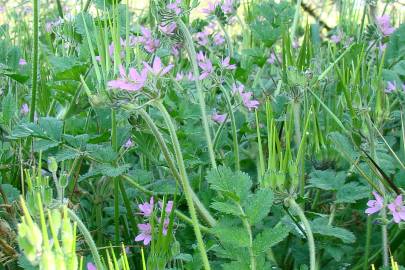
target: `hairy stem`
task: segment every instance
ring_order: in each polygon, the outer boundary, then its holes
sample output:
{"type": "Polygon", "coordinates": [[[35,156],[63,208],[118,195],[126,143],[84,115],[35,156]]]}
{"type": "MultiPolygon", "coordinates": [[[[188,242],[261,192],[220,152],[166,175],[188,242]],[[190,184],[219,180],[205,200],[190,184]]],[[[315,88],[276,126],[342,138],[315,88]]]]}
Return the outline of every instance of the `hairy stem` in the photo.
{"type": "Polygon", "coordinates": [[[233,111],[231,100],[229,95],[226,89],[221,85],[220,84],[220,88],[225,98],[229,116],[231,121],[232,128],[233,142],[235,161],[235,168],[238,172],[240,170],[240,166],[239,147],[237,133],[236,122],[233,111]]]}
{"type": "Polygon", "coordinates": [[[200,75],[197,63],[197,59],[195,50],[191,35],[187,27],[180,18],[177,23],[186,40],[186,47],[192,66],[195,79],[196,86],[198,94],[198,98],[200,106],[202,120],[210,158],[212,167],[215,168],[217,167],[213,145],[210,132],[209,127],[207,116],[206,107],[203,89],[200,80],[198,79],[200,75]]]}
{"type": "Polygon", "coordinates": [[[310,270],[315,270],[316,268],[316,259],[315,244],[313,234],[308,220],[305,215],[304,211],[302,209],[297,203],[294,198],[289,198],[288,201],[290,207],[296,212],[304,226],[305,229],[308,242],[309,252],[310,266],[310,270]]]}
{"type": "MultiPolygon", "coordinates": [[[[115,244],[118,245],[120,240],[119,229],[119,180],[118,176],[113,178],[114,188],[114,236],[115,244]]],[[[115,152],[117,152],[118,148],[117,141],[117,132],[116,115],[116,111],[113,109],[111,109],[111,141],[112,147],[115,152]]]]}
{"type": "Polygon", "coordinates": [[[247,219],[244,211],[242,207],[238,204],[239,209],[244,217],[243,218],[243,224],[248,234],[249,238],[249,246],[248,246],[250,261],[250,270],[256,270],[256,261],[254,252],[253,247],[253,237],[251,227],[247,219]]]}
{"type": "Polygon", "coordinates": [[[93,257],[97,269],[102,270],[104,269],[102,262],[95,243],[90,233],[87,229],[83,222],[80,219],[71,209],[67,209],[67,211],[70,217],[77,225],[79,229],[83,236],[86,243],[89,247],[93,257]]]}
{"type": "Polygon", "coordinates": [[[33,0],[33,47],[32,70],[32,80],[31,99],[30,114],[29,116],[30,122],[34,122],[36,106],[36,102],[38,82],[38,77],[39,55],[39,0],[33,0]]]}
{"type": "Polygon", "coordinates": [[[170,116],[163,104],[159,102],[153,103],[159,110],[162,114],[169,131],[172,141],[174,149],[177,162],[178,163],[181,182],[186,199],[193,225],[194,232],[197,240],[197,244],[199,249],[201,258],[205,269],[207,270],[211,269],[208,259],[207,254],[199,225],[199,224],[192,197],[192,190],[188,178],[185,167],[180,145],[176,134],[176,130],[174,126],[170,116]]]}
{"type": "MultiPolygon", "coordinates": [[[[155,124],[152,119],[145,110],[141,109],[137,111],[145,121],[151,130],[152,133],[155,137],[159,145],[165,159],[175,179],[181,184],[181,178],[179,173],[175,165],[175,163],[167,145],[157,126],[155,124]]],[[[213,227],[216,223],[216,221],[205,207],[194,192],[193,189],[191,192],[194,203],[197,210],[205,221],[206,221],[209,226],[213,227]]]]}

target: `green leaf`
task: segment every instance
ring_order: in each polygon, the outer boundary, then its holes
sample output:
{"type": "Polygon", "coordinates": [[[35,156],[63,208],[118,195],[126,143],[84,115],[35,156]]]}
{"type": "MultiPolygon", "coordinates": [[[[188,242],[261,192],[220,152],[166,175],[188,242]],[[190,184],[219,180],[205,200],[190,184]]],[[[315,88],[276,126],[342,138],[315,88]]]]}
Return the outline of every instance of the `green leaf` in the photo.
{"type": "MultiPolygon", "coordinates": [[[[2,184],[0,185],[3,191],[7,198],[9,204],[19,199],[20,193],[18,189],[9,184],[2,184]]],[[[2,196],[0,196],[0,204],[5,204],[5,203],[2,196]]]]}
{"type": "Polygon", "coordinates": [[[347,136],[345,136],[337,132],[333,132],[329,134],[329,138],[331,143],[336,146],[337,149],[348,162],[352,162],[358,158],[359,157],[359,153],[355,150],[353,145],[347,136]]]}
{"type": "Polygon", "coordinates": [[[287,226],[282,226],[284,225],[280,224],[275,227],[271,229],[267,228],[261,233],[256,236],[253,243],[253,249],[255,254],[258,255],[261,253],[267,252],[270,248],[277,244],[287,237],[289,233],[289,230],[287,226]]]}
{"type": "Polygon", "coordinates": [[[55,80],[74,80],[79,81],[80,79],[80,75],[86,72],[87,64],[82,62],[77,59],[70,57],[63,57],[51,56],[50,60],[53,70],[55,76],[54,77],[55,80]]]}
{"type": "Polygon", "coordinates": [[[213,202],[210,207],[216,210],[225,214],[227,214],[235,216],[240,216],[242,215],[241,211],[237,205],[229,203],[223,202],[213,202]]]}
{"type": "Polygon", "coordinates": [[[311,171],[309,182],[315,187],[324,190],[338,190],[345,182],[346,177],[346,173],[342,171],[338,172],[337,172],[333,170],[329,169],[324,171],[316,170],[312,172],[311,171]]]}
{"type": "Polygon", "coordinates": [[[388,65],[392,65],[394,63],[398,61],[402,58],[405,57],[405,24],[401,24],[396,30],[390,37],[386,51],[385,56],[385,60],[388,65]]]}
{"type": "Polygon", "coordinates": [[[350,182],[350,183],[344,185],[340,188],[338,190],[336,194],[336,202],[339,203],[353,203],[357,201],[358,200],[363,199],[368,197],[370,193],[370,187],[362,185],[358,183],[354,182],[350,182]]]}
{"type": "Polygon", "coordinates": [[[238,201],[244,201],[247,197],[252,184],[250,177],[246,174],[242,172],[234,172],[228,167],[221,166],[216,169],[212,169],[207,176],[208,183],[210,184],[211,188],[220,192],[232,199],[238,201]]]}
{"type": "Polygon", "coordinates": [[[80,153],[77,151],[70,149],[62,149],[56,153],[55,158],[57,162],[61,162],[61,161],[74,159],[79,156],[80,156],[80,153]]]}
{"type": "Polygon", "coordinates": [[[256,193],[249,197],[244,206],[246,215],[248,219],[250,225],[254,225],[261,221],[265,217],[269,214],[273,201],[273,192],[269,189],[260,189],[256,193]]]}
{"type": "Polygon", "coordinates": [[[212,231],[218,238],[221,242],[232,245],[236,247],[246,247],[248,246],[250,241],[247,233],[243,227],[237,226],[228,226],[218,225],[210,230],[212,230],[212,231]]]}
{"type": "Polygon", "coordinates": [[[15,97],[11,94],[11,90],[2,101],[2,108],[3,118],[3,122],[7,124],[16,116],[17,110],[17,105],[15,99],[15,97]]]}
{"type": "Polygon", "coordinates": [[[118,154],[112,149],[111,145],[101,145],[87,144],[86,148],[90,155],[94,158],[102,162],[108,163],[114,161],[118,156],[118,154]]]}
{"type": "Polygon", "coordinates": [[[61,141],[61,138],[63,130],[63,122],[55,118],[49,117],[43,117],[45,118],[40,118],[38,123],[40,128],[42,129],[45,136],[53,140],[57,141],[61,141]]]}
{"type": "Polygon", "coordinates": [[[314,234],[318,234],[337,238],[341,240],[345,243],[354,243],[356,239],[354,234],[351,232],[343,228],[333,227],[335,226],[328,225],[328,219],[326,218],[317,218],[312,221],[311,222],[311,227],[313,231],[314,234]]]}

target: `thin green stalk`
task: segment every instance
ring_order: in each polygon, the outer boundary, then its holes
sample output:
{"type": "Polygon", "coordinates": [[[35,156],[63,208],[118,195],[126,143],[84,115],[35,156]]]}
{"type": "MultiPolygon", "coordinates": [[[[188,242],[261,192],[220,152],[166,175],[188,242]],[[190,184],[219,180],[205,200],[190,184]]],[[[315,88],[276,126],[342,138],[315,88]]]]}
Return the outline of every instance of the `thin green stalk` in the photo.
{"type": "Polygon", "coordinates": [[[36,106],[37,91],[38,83],[38,77],[39,55],[39,0],[33,0],[33,47],[32,70],[32,80],[31,99],[30,114],[29,116],[30,122],[34,122],[36,106]]]}
{"type": "Polygon", "coordinates": [[[91,2],[91,0],[87,0],[87,1],[84,6],[83,11],[83,12],[87,12],[90,6],[91,2]]]}
{"type": "Polygon", "coordinates": [[[364,255],[364,261],[363,270],[368,270],[369,268],[369,260],[370,252],[371,236],[372,224],[371,219],[372,219],[370,215],[368,217],[367,215],[366,232],[366,237],[364,255]]]}
{"type": "MultiPolygon", "coordinates": [[[[118,176],[113,178],[114,188],[114,239],[116,244],[118,245],[120,240],[119,229],[119,180],[118,176]]],[[[117,152],[118,148],[117,141],[117,130],[116,117],[116,113],[114,109],[111,109],[111,122],[112,126],[111,131],[111,141],[113,150],[117,152]]]]}
{"type": "Polygon", "coordinates": [[[241,212],[243,216],[243,224],[248,234],[249,240],[249,246],[248,246],[250,261],[250,270],[256,270],[256,259],[253,248],[253,236],[250,224],[249,223],[245,213],[242,207],[238,204],[239,209],[241,212]]]}
{"type": "Polygon", "coordinates": [[[217,168],[213,146],[207,116],[205,101],[203,89],[200,80],[198,79],[200,75],[197,63],[197,59],[195,50],[192,38],[190,33],[187,27],[180,18],[177,23],[186,40],[186,48],[192,65],[194,77],[197,79],[195,81],[198,94],[199,104],[200,104],[201,116],[205,133],[205,135],[207,142],[208,150],[211,162],[212,168],[217,168]]]}
{"type": "Polygon", "coordinates": [[[61,4],[60,0],[56,0],[58,10],[59,16],[60,17],[63,19],[64,18],[62,5],[61,4]]]}
{"type": "MultiPolygon", "coordinates": [[[[165,159],[175,179],[181,184],[181,178],[179,173],[175,165],[175,163],[167,145],[163,137],[158,128],[155,124],[152,119],[145,110],[141,109],[137,111],[145,121],[151,130],[152,133],[155,137],[159,145],[165,159]]],[[[216,221],[202,203],[194,192],[192,190],[192,197],[196,208],[202,217],[207,223],[211,227],[215,226],[216,221]]]]}
{"type": "MultiPolygon", "coordinates": [[[[294,127],[294,134],[295,142],[297,149],[299,149],[301,145],[302,141],[301,126],[300,120],[301,116],[301,109],[300,102],[294,100],[292,104],[293,109],[294,127]]],[[[305,181],[305,177],[302,177],[302,167],[303,163],[301,162],[303,158],[297,157],[299,160],[297,158],[298,165],[297,163],[298,171],[298,178],[300,179],[299,186],[299,192],[300,196],[304,196],[305,181]]]]}
{"type": "Polygon", "coordinates": [[[291,30],[290,37],[292,43],[294,40],[297,27],[299,18],[300,17],[301,1],[303,0],[298,0],[295,7],[295,12],[293,22],[291,28],[291,30]]]}
{"type": "Polygon", "coordinates": [[[119,182],[119,186],[120,190],[124,203],[126,210],[128,214],[127,216],[131,225],[132,231],[135,232],[137,231],[137,223],[136,223],[129,199],[122,181],[121,180],[117,182],[119,182]]]}
{"type": "MultiPolygon", "coordinates": [[[[389,263],[389,257],[388,236],[387,225],[383,224],[381,227],[382,239],[383,261],[383,267],[387,267],[389,263]]],[[[372,126],[372,122],[369,114],[366,115],[366,120],[367,128],[369,133],[370,151],[371,154],[374,160],[378,163],[378,158],[376,154],[376,147],[374,138],[374,134],[372,126]]],[[[384,208],[379,212],[381,213],[381,217],[385,220],[387,219],[387,214],[385,208],[384,208]]],[[[379,181],[380,188],[382,192],[381,196],[382,195],[385,199],[385,190],[383,185],[379,181]]]]}
{"type": "Polygon", "coordinates": [[[288,201],[289,205],[299,217],[304,226],[306,233],[308,244],[309,250],[310,270],[315,270],[316,268],[316,259],[315,244],[313,234],[308,220],[305,215],[304,211],[301,208],[297,203],[294,198],[289,198],[288,201]]]}
{"type": "Polygon", "coordinates": [[[155,105],[159,110],[162,114],[169,131],[172,141],[174,149],[177,162],[178,163],[181,182],[186,199],[189,210],[190,215],[193,222],[193,227],[201,257],[204,267],[207,270],[211,269],[210,266],[200,228],[192,197],[192,190],[188,178],[182,154],[180,145],[176,134],[176,130],[174,126],[170,116],[163,104],[159,102],[156,102],[155,105]]]}
{"type": "Polygon", "coordinates": [[[97,269],[101,270],[105,269],[103,263],[102,265],[101,259],[96,246],[92,237],[90,233],[87,229],[83,222],[81,220],[71,209],[67,208],[67,213],[68,211],[69,216],[77,225],[79,229],[83,236],[86,243],[89,247],[93,257],[97,269]]]}
{"type": "Polygon", "coordinates": [[[235,160],[235,168],[238,172],[240,170],[240,166],[239,147],[237,133],[236,122],[233,111],[231,100],[229,95],[226,89],[221,85],[220,84],[220,88],[225,98],[229,116],[231,121],[233,139],[233,143],[235,160]]]}
{"type": "Polygon", "coordinates": [[[227,44],[229,56],[232,57],[233,55],[233,53],[234,49],[233,51],[232,41],[225,27],[219,19],[217,20],[220,27],[224,33],[225,39],[227,44]]]}

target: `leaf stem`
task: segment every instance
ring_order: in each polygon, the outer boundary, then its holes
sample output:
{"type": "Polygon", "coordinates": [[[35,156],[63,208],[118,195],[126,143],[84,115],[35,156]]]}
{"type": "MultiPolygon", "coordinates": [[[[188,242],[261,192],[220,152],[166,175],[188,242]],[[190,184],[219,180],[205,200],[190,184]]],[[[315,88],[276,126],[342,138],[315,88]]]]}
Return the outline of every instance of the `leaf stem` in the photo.
{"type": "Polygon", "coordinates": [[[184,162],[182,154],[180,145],[176,134],[176,130],[174,126],[170,116],[163,104],[159,102],[155,102],[154,104],[159,110],[162,114],[169,131],[172,141],[175,153],[176,158],[179,168],[180,178],[183,189],[184,195],[185,195],[191,218],[193,223],[193,227],[201,257],[205,270],[211,270],[210,266],[201,232],[200,228],[191,193],[191,187],[188,179],[184,162]]]}
{"type": "Polygon", "coordinates": [[[305,215],[304,211],[302,209],[297,203],[294,198],[289,198],[288,201],[290,207],[296,212],[304,226],[306,233],[308,243],[309,251],[310,266],[310,270],[315,270],[316,268],[316,259],[315,244],[313,234],[308,220],[305,215]]]}
{"type": "Polygon", "coordinates": [[[200,106],[202,120],[210,158],[212,167],[217,169],[217,165],[216,163],[214,150],[208,123],[204,93],[202,87],[201,82],[198,78],[200,76],[196,58],[197,59],[195,50],[191,35],[187,27],[180,18],[177,23],[186,40],[186,46],[189,57],[189,59],[191,62],[195,79],[196,86],[198,94],[198,98],[200,106]]]}
{"type": "Polygon", "coordinates": [[[90,233],[87,229],[83,222],[81,220],[71,209],[67,208],[67,211],[70,217],[77,225],[83,236],[85,240],[85,241],[89,247],[96,265],[97,269],[103,270],[104,268],[103,263],[102,265],[101,259],[96,246],[92,237],[90,233]]]}
{"type": "Polygon", "coordinates": [[[245,213],[243,209],[239,203],[238,205],[239,209],[241,212],[243,216],[242,220],[243,222],[243,224],[248,234],[249,240],[249,246],[248,246],[250,261],[250,270],[256,270],[256,261],[254,252],[253,247],[253,237],[251,227],[249,223],[245,213]]]}
{"type": "Polygon", "coordinates": [[[32,71],[32,80],[31,99],[30,114],[29,116],[30,122],[34,122],[36,106],[36,102],[38,82],[38,76],[39,54],[39,0],[33,0],[33,48],[32,71]]]}

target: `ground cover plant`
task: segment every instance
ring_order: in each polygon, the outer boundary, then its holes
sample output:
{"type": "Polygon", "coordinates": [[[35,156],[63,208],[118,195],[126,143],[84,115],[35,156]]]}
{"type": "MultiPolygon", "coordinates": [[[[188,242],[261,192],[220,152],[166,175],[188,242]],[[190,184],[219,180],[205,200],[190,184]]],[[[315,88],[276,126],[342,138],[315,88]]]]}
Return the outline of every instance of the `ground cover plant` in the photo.
{"type": "Polygon", "coordinates": [[[0,269],[258,269],[358,269],[405,269],[405,208],[404,204],[405,174],[405,46],[404,3],[342,0],[329,2],[255,0],[245,1],[149,0],[140,8],[137,1],[102,0],[70,1],[33,0],[0,2],[0,269]]]}

